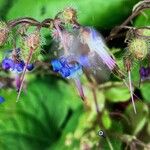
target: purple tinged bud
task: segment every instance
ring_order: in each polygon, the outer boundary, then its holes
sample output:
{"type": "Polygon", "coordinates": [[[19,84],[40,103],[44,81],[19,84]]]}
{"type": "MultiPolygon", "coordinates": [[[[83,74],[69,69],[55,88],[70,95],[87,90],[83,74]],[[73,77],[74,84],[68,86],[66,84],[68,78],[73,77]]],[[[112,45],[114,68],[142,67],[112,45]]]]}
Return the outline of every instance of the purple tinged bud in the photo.
{"type": "Polygon", "coordinates": [[[139,73],[140,71],[140,76],[143,77],[145,77],[145,68],[143,67],[141,67],[139,73]]]}
{"type": "Polygon", "coordinates": [[[32,71],[34,68],[34,64],[28,64],[27,69],[28,71],[32,71]]]}
{"type": "Polygon", "coordinates": [[[149,74],[149,71],[146,67],[145,72],[145,73],[146,78],[149,74]]]}
{"type": "Polygon", "coordinates": [[[147,78],[150,74],[150,68],[149,67],[145,68],[146,67],[141,67],[139,71],[141,78],[147,78]]]}

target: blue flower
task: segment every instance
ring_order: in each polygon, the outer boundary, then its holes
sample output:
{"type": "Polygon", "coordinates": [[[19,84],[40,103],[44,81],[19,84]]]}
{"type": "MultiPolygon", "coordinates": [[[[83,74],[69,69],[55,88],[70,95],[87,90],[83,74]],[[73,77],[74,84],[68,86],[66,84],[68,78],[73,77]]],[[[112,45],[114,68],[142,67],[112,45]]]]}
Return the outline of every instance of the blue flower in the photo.
{"type": "Polygon", "coordinates": [[[0,98],[0,103],[3,103],[5,100],[1,95],[0,98]]]}
{"type": "Polygon", "coordinates": [[[146,67],[141,67],[139,71],[140,75],[142,79],[146,78],[150,76],[150,68],[149,67],[145,68],[146,67]]]}
{"type": "Polygon", "coordinates": [[[3,58],[2,64],[2,68],[5,70],[14,69],[14,64],[13,60],[9,58],[5,58],[4,60],[3,58]]]}
{"type": "Polygon", "coordinates": [[[141,67],[139,73],[140,71],[140,76],[143,77],[145,77],[146,73],[145,75],[146,69],[145,67],[141,67]]]}
{"type": "Polygon", "coordinates": [[[23,72],[23,71],[25,64],[23,60],[21,60],[21,61],[15,64],[14,70],[16,73],[20,73],[23,72]]]}
{"type": "Polygon", "coordinates": [[[62,77],[70,79],[68,78],[75,78],[81,74],[82,73],[82,69],[81,65],[76,62],[71,62],[71,60],[69,60],[69,57],[61,57],[58,59],[52,60],[51,63],[54,71],[60,73],[62,77]]]}
{"type": "Polygon", "coordinates": [[[59,61],[61,60],[55,59],[51,61],[51,65],[52,65],[54,71],[57,72],[63,67],[62,63],[59,61]]]}
{"type": "Polygon", "coordinates": [[[62,67],[60,71],[59,69],[59,73],[63,76],[62,77],[66,78],[70,76],[71,72],[70,71],[67,67],[62,67]]]}

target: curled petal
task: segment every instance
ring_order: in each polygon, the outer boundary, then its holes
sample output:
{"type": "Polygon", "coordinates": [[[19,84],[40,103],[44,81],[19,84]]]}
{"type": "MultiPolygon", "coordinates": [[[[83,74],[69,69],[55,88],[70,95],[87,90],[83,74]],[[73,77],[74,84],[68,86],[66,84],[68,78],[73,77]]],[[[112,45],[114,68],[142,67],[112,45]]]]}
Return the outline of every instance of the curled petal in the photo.
{"type": "Polygon", "coordinates": [[[87,44],[91,52],[96,52],[103,61],[103,63],[107,65],[110,70],[113,70],[116,65],[116,62],[115,61],[110,54],[109,55],[108,49],[104,41],[103,42],[103,37],[102,39],[101,35],[98,34],[97,31],[92,28],[88,28],[90,27],[87,28],[83,28],[81,31],[81,38],[82,42],[87,44]]]}

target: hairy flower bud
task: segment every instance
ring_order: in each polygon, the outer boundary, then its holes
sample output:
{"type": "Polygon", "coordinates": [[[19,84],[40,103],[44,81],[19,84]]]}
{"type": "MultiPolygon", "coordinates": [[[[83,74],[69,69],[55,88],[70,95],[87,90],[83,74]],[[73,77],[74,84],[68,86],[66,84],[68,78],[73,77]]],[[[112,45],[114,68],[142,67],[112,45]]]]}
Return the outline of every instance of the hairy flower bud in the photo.
{"type": "Polygon", "coordinates": [[[0,24],[0,46],[2,46],[6,41],[8,37],[9,30],[7,24],[6,23],[1,21],[0,24]]]}
{"type": "Polygon", "coordinates": [[[135,38],[131,40],[128,45],[128,48],[131,53],[136,59],[141,60],[145,58],[147,54],[148,48],[148,44],[146,40],[141,38],[135,38]]]}
{"type": "Polygon", "coordinates": [[[32,33],[28,36],[27,37],[25,40],[27,47],[34,49],[34,50],[38,48],[40,44],[40,35],[38,31],[37,31],[33,33],[32,33]]]}
{"type": "Polygon", "coordinates": [[[65,20],[65,21],[70,22],[72,22],[76,17],[76,11],[75,10],[71,8],[68,8],[63,11],[63,16],[65,20]]]}

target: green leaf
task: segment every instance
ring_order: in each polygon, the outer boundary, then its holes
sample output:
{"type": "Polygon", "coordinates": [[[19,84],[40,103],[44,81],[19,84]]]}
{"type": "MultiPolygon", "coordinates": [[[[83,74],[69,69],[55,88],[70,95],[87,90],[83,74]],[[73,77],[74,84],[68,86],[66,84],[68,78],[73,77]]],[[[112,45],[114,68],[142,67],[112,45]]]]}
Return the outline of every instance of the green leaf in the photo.
{"type": "Polygon", "coordinates": [[[148,8],[147,10],[143,11],[135,20],[135,24],[134,22],[135,26],[139,27],[142,26],[149,26],[150,22],[150,12],[148,8]]]}
{"type": "Polygon", "coordinates": [[[129,92],[128,88],[124,87],[113,87],[105,90],[105,95],[106,99],[107,99],[112,102],[123,102],[129,100],[130,96],[130,92],[129,92]]]}
{"type": "Polygon", "coordinates": [[[35,149],[40,150],[50,146],[60,135],[62,126],[66,120],[67,114],[68,116],[69,109],[75,110],[77,108],[81,105],[81,101],[71,89],[71,87],[63,81],[57,79],[53,77],[46,78],[39,78],[31,82],[28,87],[27,93],[22,93],[22,96],[17,104],[16,101],[16,92],[13,90],[1,90],[0,95],[4,96],[6,100],[0,107],[0,119],[1,117],[0,124],[0,144],[2,143],[1,149],[9,150],[14,149],[35,149]]]}
{"type": "Polygon", "coordinates": [[[56,150],[60,149],[63,150],[72,149],[70,148],[74,146],[71,144],[74,144],[74,139],[72,139],[74,135],[73,134],[75,131],[79,123],[80,117],[83,112],[84,114],[83,109],[82,107],[78,107],[80,108],[76,109],[76,111],[72,116],[68,122],[66,126],[63,131],[61,138],[55,143],[51,146],[50,145],[49,150],[56,150]],[[70,141],[69,148],[68,145],[66,144],[67,142],[65,141],[67,141],[69,137],[70,141]]]}
{"type": "Polygon", "coordinates": [[[114,135],[117,133],[122,134],[123,130],[123,126],[121,122],[119,121],[112,120],[112,125],[109,131],[110,134],[110,131],[112,136],[108,136],[107,134],[105,139],[104,137],[101,141],[101,145],[104,150],[107,149],[105,150],[109,149],[107,150],[112,149],[109,147],[111,147],[115,150],[122,150],[122,143],[120,139],[117,139],[119,138],[114,135]]]}
{"type": "Polygon", "coordinates": [[[146,102],[150,103],[150,91],[149,93],[150,89],[150,83],[143,83],[142,85],[141,83],[141,88],[140,89],[143,97],[146,102]]]}
{"type": "Polygon", "coordinates": [[[112,123],[109,115],[109,112],[105,110],[103,113],[102,117],[102,121],[103,125],[105,128],[105,129],[109,129],[110,128],[112,123]]]}
{"type": "Polygon", "coordinates": [[[126,114],[129,119],[130,123],[130,127],[129,130],[133,135],[137,135],[143,128],[147,121],[148,117],[149,110],[148,109],[147,105],[141,102],[136,102],[135,105],[137,110],[137,114],[135,114],[133,108],[132,104],[129,105],[126,110],[126,114]]]}

